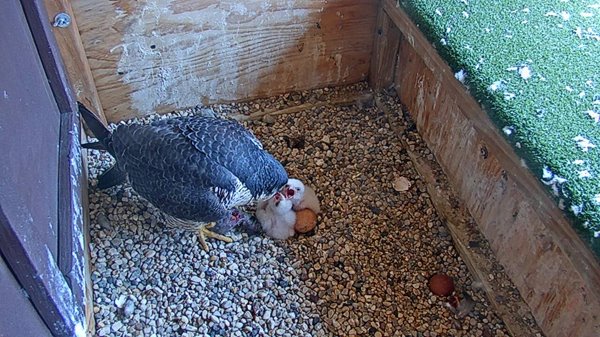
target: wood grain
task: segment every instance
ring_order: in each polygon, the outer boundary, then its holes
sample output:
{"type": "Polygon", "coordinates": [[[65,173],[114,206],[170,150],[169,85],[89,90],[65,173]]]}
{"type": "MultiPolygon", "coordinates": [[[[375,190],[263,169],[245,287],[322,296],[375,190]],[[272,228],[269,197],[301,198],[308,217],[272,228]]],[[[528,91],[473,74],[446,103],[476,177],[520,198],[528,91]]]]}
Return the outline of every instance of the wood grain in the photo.
{"type": "Polygon", "coordinates": [[[395,69],[398,55],[398,51],[401,35],[399,30],[389,17],[386,12],[381,9],[378,15],[378,21],[374,39],[373,54],[371,58],[371,68],[369,76],[369,81],[370,85],[373,89],[378,90],[389,87],[394,81],[395,69]]]}
{"type": "MultiPolygon", "coordinates": [[[[489,249],[471,249],[470,244],[474,241],[478,244],[485,239],[463,203],[459,201],[451,187],[445,174],[441,173],[437,161],[427,159],[411,149],[407,141],[400,137],[399,138],[420,177],[426,182],[427,191],[435,208],[445,222],[451,234],[453,243],[472,275],[475,282],[479,283],[487,295],[488,300],[492,306],[495,313],[499,315],[512,336],[534,336],[536,332],[530,326],[524,313],[530,310],[520,297],[516,298],[509,291],[509,287],[495,279],[491,281],[487,275],[493,275],[500,267],[498,262],[494,255],[490,253],[489,249]]],[[[384,112],[391,126],[396,134],[403,135],[404,129],[395,123],[397,113],[385,105],[380,98],[376,96],[375,101],[379,110],[384,112]]]]}
{"type": "Polygon", "coordinates": [[[250,1],[183,0],[117,1],[74,0],[72,4],[100,98],[108,120],[113,122],[154,112],[168,112],[175,109],[210,103],[234,101],[270,96],[289,91],[352,83],[366,79],[369,71],[373,32],[376,21],[377,2],[369,0],[332,0],[326,1],[292,0],[284,2],[272,0],[250,1]]]}
{"type": "Polygon", "coordinates": [[[72,88],[77,97],[77,100],[82,102],[104,122],[106,123],[106,118],[104,114],[85,52],[79,33],[76,18],[71,7],[70,1],[66,0],[44,0],[44,4],[46,8],[48,17],[48,22],[53,22],[57,13],[68,13],[71,17],[71,24],[66,28],[53,27],[53,31],[72,88]]]}
{"type": "Polygon", "coordinates": [[[459,82],[455,80],[452,71],[418,29],[394,1],[384,0],[384,9],[403,34],[396,80],[397,91],[415,120],[419,131],[430,147],[461,198],[487,238],[497,257],[531,309],[538,323],[547,336],[595,336],[600,329],[600,263],[577,235],[566,218],[533,174],[521,164],[520,160],[479,105],[459,82]]]}

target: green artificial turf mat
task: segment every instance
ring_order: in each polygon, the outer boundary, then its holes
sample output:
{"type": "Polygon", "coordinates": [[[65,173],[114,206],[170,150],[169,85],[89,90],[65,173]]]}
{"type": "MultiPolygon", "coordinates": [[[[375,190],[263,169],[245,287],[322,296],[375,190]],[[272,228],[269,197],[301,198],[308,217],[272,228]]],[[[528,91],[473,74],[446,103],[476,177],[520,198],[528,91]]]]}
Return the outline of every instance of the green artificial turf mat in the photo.
{"type": "Polygon", "coordinates": [[[533,173],[541,179],[556,197],[556,201],[572,219],[577,231],[600,257],[600,0],[587,1],[569,0],[506,0],[415,0],[399,2],[455,71],[466,75],[462,81],[482,104],[533,173]]]}

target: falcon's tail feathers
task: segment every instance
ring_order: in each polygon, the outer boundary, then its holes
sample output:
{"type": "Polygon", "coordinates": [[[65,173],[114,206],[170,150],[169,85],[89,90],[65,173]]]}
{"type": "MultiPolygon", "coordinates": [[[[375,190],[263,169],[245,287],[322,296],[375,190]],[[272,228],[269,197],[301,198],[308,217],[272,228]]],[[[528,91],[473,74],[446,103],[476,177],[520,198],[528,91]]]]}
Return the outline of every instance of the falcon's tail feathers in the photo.
{"type": "Polygon", "coordinates": [[[106,151],[106,149],[102,143],[100,142],[93,142],[89,143],[86,143],[82,144],[82,147],[87,149],[102,150],[106,151]]]}
{"type": "Polygon", "coordinates": [[[97,186],[100,189],[105,189],[124,183],[126,180],[126,173],[116,164],[104,172],[98,177],[98,181],[97,186]]]}
{"type": "MultiPolygon", "coordinates": [[[[114,152],[112,148],[112,141],[111,137],[112,135],[110,131],[98,118],[95,114],[90,111],[82,102],[78,102],[78,108],[80,113],[89,129],[91,130],[95,138],[97,138],[104,150],[106,150],[114,156],[114,152]]],[[[87,148],[93,148],[98,149],[98,147],[91,147],[96,145],[91,145],[87,148]]]]}

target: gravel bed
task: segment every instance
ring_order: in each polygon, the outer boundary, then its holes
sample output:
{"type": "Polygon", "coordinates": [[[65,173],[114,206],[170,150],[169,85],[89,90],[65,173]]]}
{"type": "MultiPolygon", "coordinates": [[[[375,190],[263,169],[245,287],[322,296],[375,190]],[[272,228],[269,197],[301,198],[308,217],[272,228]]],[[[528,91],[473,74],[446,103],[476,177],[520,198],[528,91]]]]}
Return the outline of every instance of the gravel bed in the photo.
{"type": "MultiPolygon", "coordinates": [[[[314,188],[321,200],[323,212],[315,231],[283,242],[236,232],[232,244],[209,240],[210,252],[203,252],[194,233],[166,228],[156,221],[155,210],[128,186],[119,186],[103,191],[95,190],[95,177],[111,164],[110,156],[89,150],[92,283],[94,291],[94,309],[97,336],[486,336],[509,336],[506,327],[490,307],[482,291],[472,279],[454,247],[449,233],[433,206],[423,183],[383,115],[367,104],[349,106],[324,106],[291,115],[267,116],[258,121],[246,122],[268,150],[283,162],[290,176],[298,178],[314,188]],[[458,319],[444,304],[445,300],[432,294],[427,287],[428,277],[438,271],[453,277],[459,289],[472,297],[477,305],[467,316],[458,319]],[[393,180],[406,177],[411,184],[409,191],[399,192],[393,188],[393,180]]],[[[244,103],[212,106],[217,114],[246,113],[332,99],[336,96],[367,91],[365,83],[352,86],[296,93],[244,103]]],[[[418,142],[414,145],[420,154],[431,156],[428,149],[418,142]]],[[[177,114],[204,113],[208,110],[192,109],[177,114]]],[[[137,122],[166,117],[153,116],[137,122]]]]}

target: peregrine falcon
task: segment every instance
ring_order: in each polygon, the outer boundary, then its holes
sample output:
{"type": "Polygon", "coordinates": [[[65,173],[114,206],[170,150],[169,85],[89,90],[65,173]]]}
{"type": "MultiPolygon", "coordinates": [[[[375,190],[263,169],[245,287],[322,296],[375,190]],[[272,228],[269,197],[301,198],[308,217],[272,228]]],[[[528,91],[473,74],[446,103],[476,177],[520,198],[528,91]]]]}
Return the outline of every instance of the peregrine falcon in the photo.
{"type": "Polygon", "coordinates": [[[116,164],[99,177],[98,188],[106,188],[123,183],[127,178],[136,192],[163,212],[165,224],[199,231],[200,244],[208,251],[205,236],[231,242],[224,234],[234,227],[248,220],[248,216],[236,208],[270,198],[287,183],[288,177],[283,165],[264,149],[256,137],[236,121],[215,117],[190,116],[160,119],[148,124],[121,124],[111,132],[83,104],[79,103],[79,110],[87,125],[99,142],[99,147],[109,152],[116,159],[116,164]]]}

